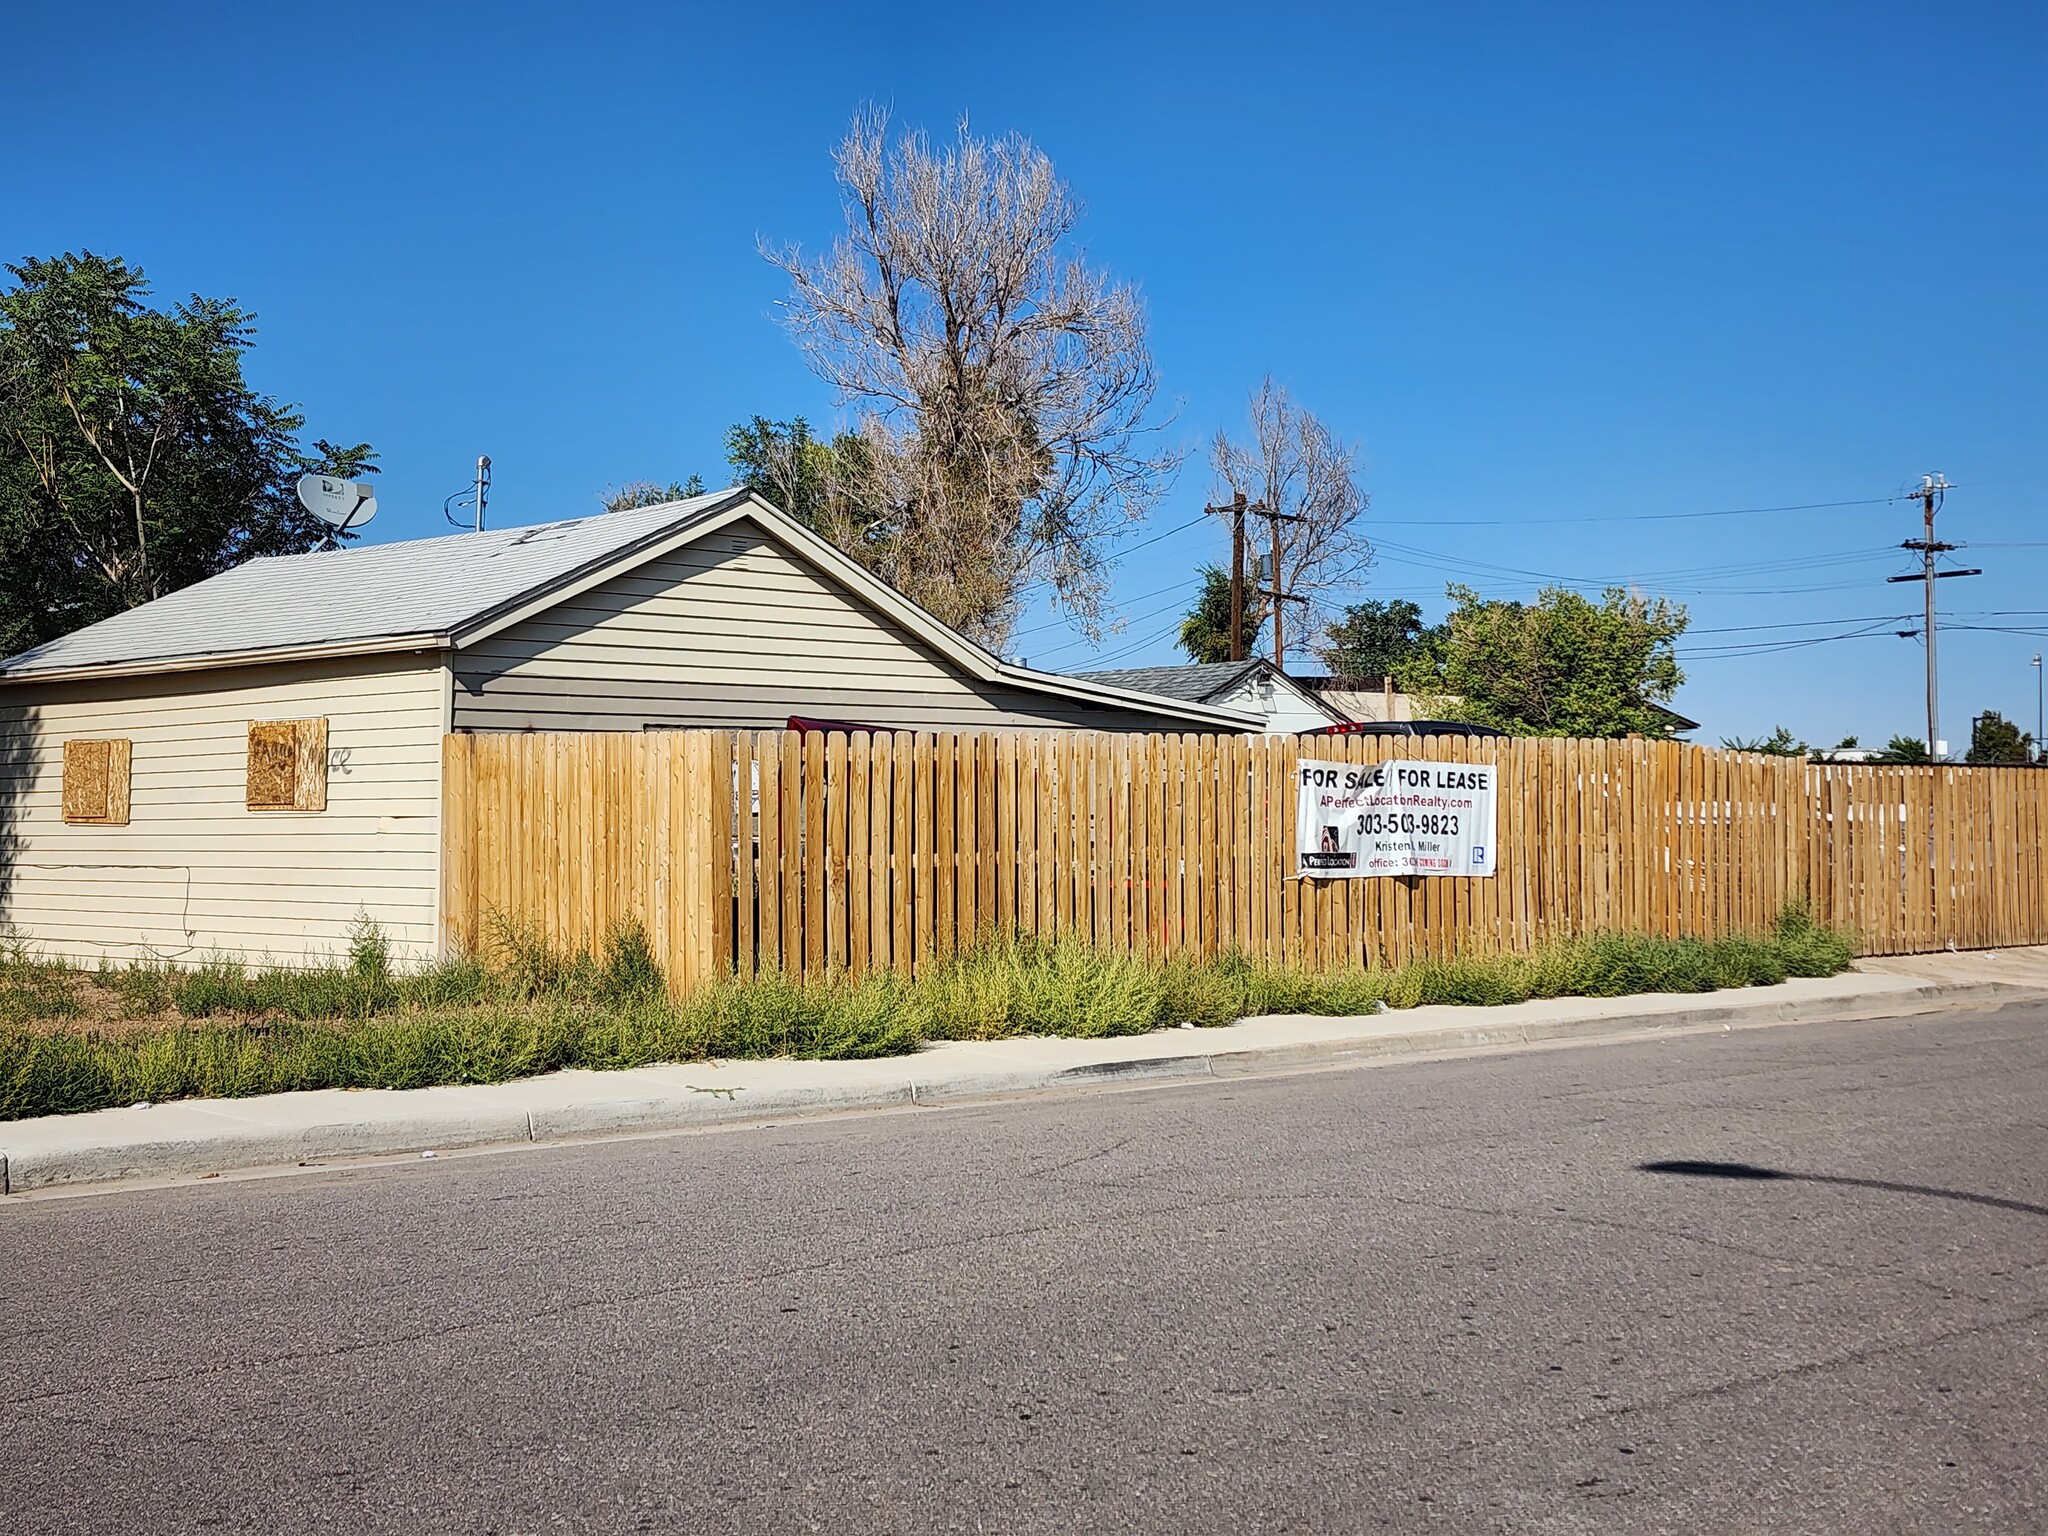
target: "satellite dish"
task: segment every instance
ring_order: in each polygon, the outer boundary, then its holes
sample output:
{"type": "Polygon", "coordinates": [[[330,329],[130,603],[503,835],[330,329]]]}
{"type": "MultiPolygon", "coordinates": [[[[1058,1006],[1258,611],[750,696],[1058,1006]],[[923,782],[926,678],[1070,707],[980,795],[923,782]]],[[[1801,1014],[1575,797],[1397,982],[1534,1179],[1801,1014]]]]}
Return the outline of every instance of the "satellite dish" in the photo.
{"type": "Polygon", "coordinates": [[[362,526],[374,517],[377,506],[373,488],[366,483],[345,481],[325,476],[306,475],[297,482],[297,494],[302,504],[311,514],[339,532],[362,526]]]}

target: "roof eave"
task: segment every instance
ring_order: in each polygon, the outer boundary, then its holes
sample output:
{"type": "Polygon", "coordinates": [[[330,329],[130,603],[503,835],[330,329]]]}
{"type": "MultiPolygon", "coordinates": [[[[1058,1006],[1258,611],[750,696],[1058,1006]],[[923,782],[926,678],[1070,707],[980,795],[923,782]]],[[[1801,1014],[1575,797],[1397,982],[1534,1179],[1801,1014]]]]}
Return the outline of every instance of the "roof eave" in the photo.
{"type": "Polygon", "coordinates": [[[1006,683],[1049,695],[1143,710],[1237,731],[1257,729],[1262,719],[1235,710],[1080,682],[1068,676],[1039,673],[1007,663],[901,595],[833,545],[752,491],[738,490],[722,502],[693,515],[688,522],[653,535],[500,608],[484,620],[462,626],[453,637],[457,648],[471,645],[633,567],[713,533],[742,518],[754,518],[770,537],[819,567],[916,636],[983,681],[1006,683]]]}
{"type": "Polygon", "coordinates": [[[315,645],[210,653],[77,666],[8,671],[0,665],[0,687],[40,683],[161,675],[196,670],[212,670],[251,665],[268,665],[447,648],[451,639],[445,632],[420,632],[408,634],[328,642],[315,645]]]}
{"type": "Polygon", "coordinates": [[[1140,707],[1154,714],[1183,716],[1205,723],[1221,724],[1235,730],[1253,730],[1264,724],[1264,717],[1224,706],[1088,682],[1069,675],[1053,676],[997,661],[996,668],[1003,681],[1041,691],[1126,707],[1140,707]]]}

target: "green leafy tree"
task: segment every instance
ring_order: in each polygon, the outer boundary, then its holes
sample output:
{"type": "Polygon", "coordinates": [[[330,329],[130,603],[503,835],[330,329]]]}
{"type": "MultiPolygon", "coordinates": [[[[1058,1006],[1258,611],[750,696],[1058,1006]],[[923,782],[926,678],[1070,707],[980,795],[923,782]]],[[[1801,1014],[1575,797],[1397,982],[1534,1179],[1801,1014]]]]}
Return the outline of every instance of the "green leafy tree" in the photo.
{"type": "Polygon", "coordinates": [[[1423,623],[1421,607],[1409,599],[1370,600],[1347,606],[1342,617],[1328,627],[1320,654],[1332,673],[1344,677],[1365,679],[1391,677],[1412,666],[1442,635],[1423,623]]]}
{"type": "Polygon", "coordinates": [[[1890,740],[1882,756],[1883,761],[1898,764],[1926,764],[1932,761],[1926,744],[1922,739],[1894,735],[1890,740]]]}
{"type": "Polygon", "coordinates": [[[842,432],[827,440],[816,436],[803,416],[777,422],[758,415],[729,429],[726,438],[727,459],[741,482],[805,525],[864,560],[891,538],[891,527],[868,490],[870,480],[869,443],[858,434],[842,432]]]}
{"type": "MultiPolygon", "coordinates": [[[[1723,738],[1720,745],[1729,750],[1789,757],[1807,757],[1812,749],[1804,742],[1796,739],[1786,726],[1778,725],[1769,736],[1755,739],[1723,738]]],[[[1854,738],[1849,738],[1845,745],[1854,746],[1854,738]]]]}
{"type": "Polygon", "coordinates": [[[370,446],[299,445],[302,415],[253,389],[242,375],[255,317],[232,301],[195,296],[166,310],[152,309],[142,269],[88,252],[7,265],[15,285],[0,291],[0,655],[12,653],[170,592],[249,559],[315,548],[333,533],[296,501],[295,481],[307,472],[347,478],[375,471],[370,446]]]}
{"type": "Polygon", "coordinates": [[[1424,698],[1432,712],[1520,734],[1601,737],[1671,735],[1673,722],[1663,708],[1683,680],[1672,646],[1689,622],[1685,607],[1610,587],[1598,604],[1566,588],[1545,588],[1533,602],[1485,600],[1468,587],[1453,584],[1446,591],[1454,606],[1444,622],[1442,644],[1426,648],[1396,674],[1406,691],[1424,698]]]}
{"type": "Polygon", "coordinates": [[[1986,711],[1973,722],[1971,744],[1964,758],[1966,763],[1978,765],[2025,765],[2032,762],[2034,743],[2030,733],[2023,733],[2015,723],[2007,720],[1998,711],[1986,711]]]}
{"type": "Polygon", "coordinates": [[[672,481],[665,485],[652,481],[631,481],[605,491],[600,498],[604,509],[607,513],[658,505],[702,495],[706,489],[700,477],[692,474],[687,481],[672,481]]]}
{"type": "MultiPolygon", "coordinates": [[[[1204,565],[1199,572],[1203,582],[1194,605],[1186,615],[1179,630],[1179,645],[1191,659],[1200,663],[1219,663],[1231,660],[1230,630],[1231,598],[1229,573],[1216,565],[1204,565]]],[[[1266,604],[1259,595],[1248,590],[1245,595],[1240,632],[1240,654],[1249,656],[1265,618],[1266,604]]]]}

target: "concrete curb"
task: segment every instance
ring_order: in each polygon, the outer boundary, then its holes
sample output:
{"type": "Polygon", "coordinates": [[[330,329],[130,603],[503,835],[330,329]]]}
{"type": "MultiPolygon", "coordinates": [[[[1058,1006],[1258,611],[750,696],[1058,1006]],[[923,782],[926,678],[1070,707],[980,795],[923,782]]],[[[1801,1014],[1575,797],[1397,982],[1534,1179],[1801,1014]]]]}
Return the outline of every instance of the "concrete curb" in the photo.
{"type": "MultiPolygon", "coordinates": [[[[1086,1062],[1054,1062],[921,1073],[913,1068],[900,1079],[788,1086],[665,1084],[667,1091],[622,1098],[578,1094],[583,1082],[610,1074],[564,1074],[519,1084],[356,1094],[338,1091],[118,1110],[21,1122],[0,1126],[0,1195],[53,1188],[181,1178],[326,1161],[706,1128],[834,1113],[948,1105],[1015,1096],[1205,1078],[1229,1078],[1504,1046],[1890,1016],[2047,995],[2038,987],[2008,982],[1926,983],[1833,998],[1743,999],[1640,1013],[1609,1013],[1558,1019],[1505,1019],[1474,1008],[1472,1022],[1221,1050],[1196,1050],[1086,1062]],[[174,1110],[191,1124],[169,1135],[146,1117],[174,1110]],[[531,1101],[520,1106],[498,1103],[509,1089],[531,1101]]],[[[669,1077],[708,1075],[695,1069],[670,1069],[669,1077]]]]}

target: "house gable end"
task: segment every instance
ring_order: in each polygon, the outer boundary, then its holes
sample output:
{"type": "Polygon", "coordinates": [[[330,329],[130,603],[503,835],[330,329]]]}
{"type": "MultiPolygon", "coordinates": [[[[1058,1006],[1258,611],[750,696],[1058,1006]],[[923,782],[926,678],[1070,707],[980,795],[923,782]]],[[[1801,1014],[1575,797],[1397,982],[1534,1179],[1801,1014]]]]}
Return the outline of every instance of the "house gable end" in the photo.
{"type": "Polygon", "coordinates": [[[691,726],[774,728],[796,713],[911,728],[1029,725],[1111,729],[1186,729],[1188,722],[1135,709],[1037,693],[985,675],[921,637],[794,549],[764,520],[737,514],[464,644],[454,657],[456,729],[636,729],[691,726]]]}

